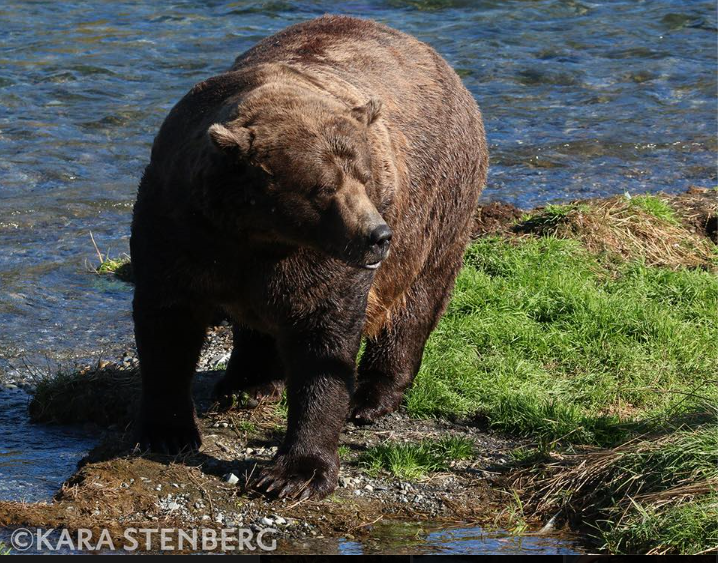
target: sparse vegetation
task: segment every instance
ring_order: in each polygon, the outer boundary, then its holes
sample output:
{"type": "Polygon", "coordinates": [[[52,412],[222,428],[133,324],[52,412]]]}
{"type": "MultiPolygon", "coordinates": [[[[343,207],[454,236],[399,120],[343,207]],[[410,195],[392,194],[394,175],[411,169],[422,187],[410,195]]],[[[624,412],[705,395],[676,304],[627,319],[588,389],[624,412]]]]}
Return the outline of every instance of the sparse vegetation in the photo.
{"type": "Polygon", "coordinates": [[[398,477],[405,479],[418,479],[429,473],[446,469],[451,461],[466,459],[472,456],[474,449],[474,445],[471,441],[460,437],[453,436],[437,440],[425,440],[415,443],[402,443],[398,442],[382,444],[374,447],[365,452],[360,458],[360,463],[372,473],[377,473],[381,470],[385,470],[398,477]]]}
{"type": "Polygon", "coordinates": [[[672,269],[689,268],[716,269],[716,247],[708,238],[685,227],[678,219],[676,212],[667,201],[658,196],[644,195],[631,197],[616,197],[584,203],[547,206],[526,216],[515,227],[516,232],[536,236],[551,236],[579,241],[585,249],[606,259],[638,260],[650,266],[664,266],[672,269]]]}
{"type": "Polygon", "coordinates": [[[561,513],[576,522],[591,523],[595,529],[593,533],[602,543],[602,548],[611,553],[696,553],[718,548],[718,468],[715,461],[718,448],[718,428],[715,423],[716,412],[706,405],[706,410],[696,413],[679,427],[667,426],[660,432],[634,438],[614,448],[563,455],[547,464],[520,472],[515,486],[529,492],[529,504],[534,512],[545,515],[561,513]]]}
{"type": "Polygon", "coordinates": [[[133,281],[132,265],[129,256],[125,254],[116,258],[112,258],[108,252],[103,254],[94,240],[94,236],[90,233],[91,240],[99,261],[98,265],[93,268],[94,272],[100,275],[112,274],[122,281],[129,282],[133,281]]]}
{"type": "Polygon", "coordinates": [[[236,421],[235,428],[240,432],[247,433],[251,433],[255,432],[257,428],[256,424],[250,421],[246,420],[242,420],[240,421],[236,421]]]}
{"type": "Polygon", "coordinates": [[[679,225],[679,221],[674,210],[667,201],[658,196],[647,194],[627,198],[632,207],[637,207],[649,213],[658,219],[666,223],[674,225],[679,225]]]}

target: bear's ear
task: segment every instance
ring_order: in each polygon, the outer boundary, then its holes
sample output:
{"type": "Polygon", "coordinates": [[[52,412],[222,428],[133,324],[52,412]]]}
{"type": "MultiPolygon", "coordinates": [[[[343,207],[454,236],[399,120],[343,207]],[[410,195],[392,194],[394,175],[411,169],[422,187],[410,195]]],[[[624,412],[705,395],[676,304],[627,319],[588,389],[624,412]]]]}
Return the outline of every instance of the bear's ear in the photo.
{"type": "Polygon", "coordinates": [[[251,144],[251,134],[249,129],[242,127],[230,129],[221,124],[217,123],[210,126],[208,130],[208,136],[215,147],[221,151],[227,153],[238,152],[242,154],[248,154],[251,144]]]}
{"type": "Polygon", "coordinates": [[[356,107],[351,110],[352,116],[359,121],[367,126],[372,124],[378,117],[381,111],[382,105],[382,101],[376,98],[371,98],[366,104],[356,107]]]}

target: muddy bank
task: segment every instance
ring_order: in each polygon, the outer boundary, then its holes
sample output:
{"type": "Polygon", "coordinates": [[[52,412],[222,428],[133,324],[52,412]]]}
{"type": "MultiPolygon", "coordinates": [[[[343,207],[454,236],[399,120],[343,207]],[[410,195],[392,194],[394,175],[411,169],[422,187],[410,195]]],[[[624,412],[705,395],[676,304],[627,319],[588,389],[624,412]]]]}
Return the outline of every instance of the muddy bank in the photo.
{"type": "MultiPolygon", "coordinates": [[[[253,410],[220,410],[208,400],[211,387],[221,372],[201,372],[196,379],[195,392],[204,444],[200,454],[176,457],[153,455],[141,456],[132,450],[129,409],[105,409],[104,428],[97,426],[104,440],[94,449],[50,503],[30,504],[0,501],[0,526],[46,527],[75,529],[107,527],[121,543],[124,528],[227,527],[276,528],[281,545],[296,546],[305,540],[338,537],[350,541],[372,536],[379,522],[398,520],[429,523],[435,527],[484,524],[491,528],[505,523],[509,499],[495,485],[496,469],[503,465],[518,442],[487,433],[471,421],[413,420],[403,413],[392,414],[372,427],[346,426],[341,438],[342,469],[336,493],[324,501],[269,500],[247,488],[247,483],[257,469],[270,461],[282,439],[285,419],[281,408],[265,404],[253,410]],[[411,482],[383,474],[370,474],[360,462],[362,453],[379,443],[422,440],[456,435],[471,441],[476,448],[471,460],[452,462],[449,469],[411,482]]],[[[96,376],[86,385],[104,389],[112,376],[122,391],[111,398],[113,402],[129,401],[137,389],[131,381],[137,372],[130,367],[104,379],[96,376]]]]}

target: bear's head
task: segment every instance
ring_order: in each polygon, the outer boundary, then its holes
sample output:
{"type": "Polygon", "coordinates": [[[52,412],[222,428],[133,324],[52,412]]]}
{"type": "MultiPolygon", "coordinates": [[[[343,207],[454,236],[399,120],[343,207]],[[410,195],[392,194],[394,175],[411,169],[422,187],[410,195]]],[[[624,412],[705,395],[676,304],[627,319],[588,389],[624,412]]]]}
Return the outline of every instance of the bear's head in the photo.
{"type": "Polygon", "coordinates": [[[215,200],[214,206],[226,217],[231,217],[238,229],[251,232],[253,236],[290,244],[310,247],[357,267],[376,269],[388,254],[392,232],[372,201],[381,201],[380,188],[374,184],[370,146],[370,131],[381,112],[381,103],[374,99],[358,107],[348,108],[329,105],[320,99],[275,99],[270,103],[257,103],[224,122],[211,125],[207,132],[212,150],[224,163],[221,185],[205,187],[205,195],[215,200]]]}

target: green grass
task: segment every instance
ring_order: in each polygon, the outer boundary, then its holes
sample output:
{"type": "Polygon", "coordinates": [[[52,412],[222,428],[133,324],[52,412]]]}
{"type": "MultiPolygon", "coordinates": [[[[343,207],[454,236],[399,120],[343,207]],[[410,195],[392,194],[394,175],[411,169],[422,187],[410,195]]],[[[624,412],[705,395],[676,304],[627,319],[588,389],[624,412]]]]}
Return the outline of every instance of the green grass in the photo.
{"type": "MultiPolygon", "coordinates": [[[[470,244],[449,308],[427,344],[422,367],[406,400],[409,413],[417,417],[477,416],[496,429],[534,439],[534,445],[512,451],[512,467],[535,480],[522,494],[530,496],[529,511],[549,518],[560,512],[584,527],[591,526],[598,545],[610,553],[698,553],[718,548],[716,456],[718,445],[715,405],[718,401],[718,278],[709,268],[680,266],[691,262],[689,254],[667,263],[671,266],[647,265],[640,252],[609,260],[599,245],[589,246],[595,222],[590,210],[567,205],[548,207],[524,219],[523,237],[486,237],[470,244]],[[546,454],[554,450],[561,452],[560,462],[546,454]],[[562,226],[562,238],[549,235],[562,226]]],[[[681,227],[672,207],[656,196],[636,196],[628,202],[628,215],[619,207],[602,207],[607,221],[623,221],[636,206],[645,240],[660,240],[661,225],[670,225],[672,241],[681,237],[681,227]]],[[[428,464],[415,454],[385,446],[374,453],[371,466],[412,472],[414,465],[428,464]]],[[[619,244],[624,232],[610,224],[607,230],[619,244]]]]}
{"type": "MultiPolygon", "coordinates": [[[[539,440],[542,444],[575,443],[609,446],[620,441],[639,424],[650,424],[689,406],[685,394],[706,387],[706,381],[715,380],[718,357],[718,279],[712,272],[650,268],[635,262],[608,266],[575,241],[548,237],[513,240],[489,237],[471,244],[448,311],[428,342],[421,369],[406,402],[410,413],[419,417],[481,414],[494,427],[539,440]]],[[[718,395],[714,388],[707,391],[714,398],[718,395]]]]}
{"type": "Polygon", "coordinates": [[[252,433],[256,431],[257,427],[255,423],[250,421],[245,420],[243,421],[239,421],[235,423],[235,427],[238,431],[243,432],[248,434],[252,433]]]}
{"type": "Polygon", "coordinates": [[[1,541],[0,542],[0,555],[11,555],[11,550],[10,548],[6,546],[6,544],[1,541]]]}
{"type": "Polygon", "coordinates": [[[718,428],[715,423],[715,409],[708,408],[703,415],[679,426],[665,428],[662,434],[636,439],[615,449],[597,451],[585,456],[572,456],[566,467],[553,466],[554,476],[539,481],[536,494],[542,513],[554,515],[560,507],[580,516],[594,528],[592,534],[603,549],[612,553],[698,553],[718,546],[718,467],[715,462],[718,449],[718,428]]]}
{"type": "Polygon", "coordinates": [[[94,269],[95,273],[102,275],[112,274],[122,281],[133,283],[133,278],[132,266],[129,255],[125,254],[117,258],[111,258],[109,252],[103,254],[100,250],[94,238],[92,232],[90,232],[90,238],[98,258],[98,264],[94,269]]]}
{"type": "Polygon", "coordinates": [[[96,271],[99,275],[114,274],[119,280],[130,282],[132,281],[132,268],[129,257],[124,257],[116,259],[106,258],[97,266],[96,271]]]}
{"type": "Polygon", "coordinates": [[[661,510],[651,506],[644,507],[636,501],[634,512],[617,525],[609,527],[602,535],[605,544],[604,549],[613,553],[672,553],[695,554],[710,551],[718,551],[718,496],[715,492],[696,502],[686,502],[666,510],[661,510]]]}
{"type": "Polygon", "coordinates": [[[359,461],[370,473],[377,474],[380,470],[385,470],[399,478],[413,480],[418,479],[429,473],[447,469],[451,461],[470,458],[474,451],[474,445],[472,441],[461,437],[448,437],[438,440],[424,440],[412,443],[388,443],[375,446],[362,454],[359,461]]]}
{"type": "Polygon", "coordinates": [[[678,225],[679,221],[674,210],[668,202],[655,195],[646,194],[631,197],[630,202],[632,206],[640,208],[661,220],[673,225],[678,225]]]}

